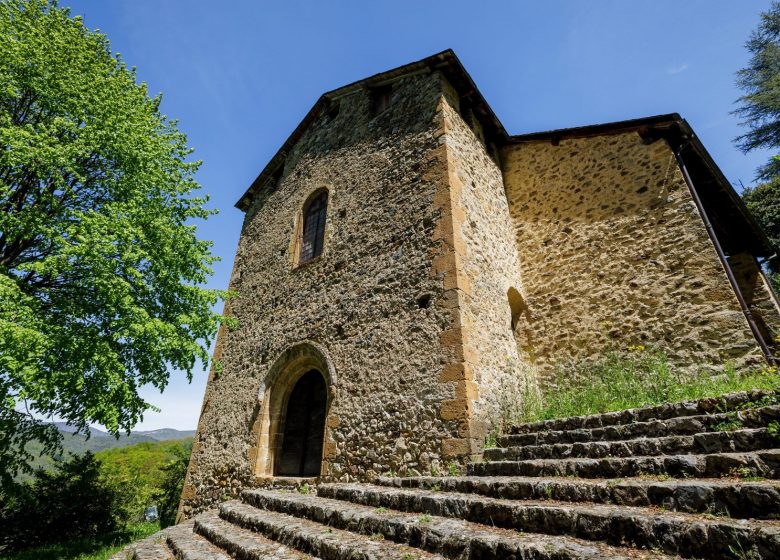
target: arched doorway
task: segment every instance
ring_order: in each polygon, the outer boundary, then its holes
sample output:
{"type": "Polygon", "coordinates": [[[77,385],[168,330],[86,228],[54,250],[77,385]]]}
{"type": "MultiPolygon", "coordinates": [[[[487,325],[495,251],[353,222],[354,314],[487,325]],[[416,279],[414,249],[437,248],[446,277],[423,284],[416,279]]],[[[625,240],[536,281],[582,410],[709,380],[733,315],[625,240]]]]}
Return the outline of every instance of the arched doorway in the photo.
{"type": "Polygon", "coordinates": [[[325,349],[314,342],[305,341],[297,343],[283,351],[274,361],[259,387],[260,402],[252,421],[252,431],[256,438],[257,445],[248,450],[249,460],[254,466],[255,475],[262,478],[277,476],[300,476],[301,471],[307,476],[317,476],[322,473],[323,461],[328,462],[328,451],[332,452],[332,443],[326,418],[336,394],[337,379],[336,371],[325,349]],[[309,419],[308,435],[304,438],[295,433],[294,425],[301,425],[295,418],[309,419]],[[305,450],[304,467],[300,467],[301,449],[305,450]],[[294,451],[297,447],[298,468],[294,469],[294,451]],[[287,458],[282,461],[284,447],[288,447],[287,458]],[[308,416],[301,413],[312,410],[317,412],[308,416]],[[288,417],[293,420],[289,425],[286,421],[288,417]]]}
{"type": "Polygon", "coordinates": [[[282,440],[274,475],[279,476],[316,476],[320,474],[328,396],[325,380],[319,371],[312,369],[300,377],[290,393],[284,413],[282,440]]]}

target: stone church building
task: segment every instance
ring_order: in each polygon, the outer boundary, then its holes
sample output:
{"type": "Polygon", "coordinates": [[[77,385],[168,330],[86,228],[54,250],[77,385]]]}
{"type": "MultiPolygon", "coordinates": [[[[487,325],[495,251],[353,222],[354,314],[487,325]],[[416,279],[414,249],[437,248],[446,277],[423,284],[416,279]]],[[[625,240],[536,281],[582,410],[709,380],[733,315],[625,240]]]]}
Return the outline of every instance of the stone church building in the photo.
{"type": "Polygon", "coordinates": [[[245,215],[229,288],[239,294],[225,308],[239,327],[220,331],[214,357],[219,364],[210,374],[180,510],[187,518],[242,488],[276,477],[315,477],[348,482],[386,473],[424,473],[476,455],[502,398],[520,385],[543,383],[556,364],[599,357],[609,348],[660,346],[680,366],[772,361],[780,319],[777,302],[759,266],[772,253],[768,242],[686,121],[676,114],[523,135],[508,134],[452,50],[324,93],[237,203],[245,215]]]}

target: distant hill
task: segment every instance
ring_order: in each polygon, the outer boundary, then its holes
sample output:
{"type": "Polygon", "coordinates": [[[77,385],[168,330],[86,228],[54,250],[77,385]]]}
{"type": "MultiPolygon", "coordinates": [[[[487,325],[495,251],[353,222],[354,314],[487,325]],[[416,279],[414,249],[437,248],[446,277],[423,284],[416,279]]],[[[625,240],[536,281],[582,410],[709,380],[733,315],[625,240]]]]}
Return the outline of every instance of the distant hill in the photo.
{"type": "MultiPolygon", "coordinates": [[[[122,434],[117,438],[102,430],[91,428],[91,437],[87,440],[84,435],[75,433],[75,428],[63,422],[55,422],[54,424],[63,435],[62,447],[65,454],[79,454],[89,451],[96,453],[104,450],[124,447],[141,443],[153,443],[163,441],[193,438],[196,430],[179,430],[167,428],[145,431],[133,431],[129,436],[122,434]]],[[[48,468],[54,461],[53,457],[46,455],[41,455],[42,445],[38,442],[31,442],[26,448],[35,456],[34,467],[48,468]]],[[[21,479],[28,478],[22,474],[21,479]]]]}
{"type": "MultiPolygon", "coordinates": [[[[97,428],[91,428],[91,438],[110,438],[120,442],[124,439],[137,438],[135,442],[146,441],[162,441],[174,439],[181,439],[195,436],[195,430],[179,430],[168,428],[144,431],[142,430],[132,431],[130,436],[121,435],[119,441],[110,434],[97,428]]],[[[62,434],[74,434],[76,429],[69,424],[62,422],[54,422],[54,424],[62,434]]],[[[124,444],[110,447],[114,447],[131,444],[125,442],[124,444]]],[[[78,437],[85,439],[82,435],[78,437]]]]}

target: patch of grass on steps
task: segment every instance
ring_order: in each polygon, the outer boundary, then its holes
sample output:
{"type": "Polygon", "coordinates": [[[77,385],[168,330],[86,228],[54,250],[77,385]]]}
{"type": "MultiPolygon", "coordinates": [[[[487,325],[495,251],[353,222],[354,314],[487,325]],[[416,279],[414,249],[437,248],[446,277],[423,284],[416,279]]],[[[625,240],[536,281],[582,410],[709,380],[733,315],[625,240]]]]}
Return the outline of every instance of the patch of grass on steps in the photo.
{"type": "Polygon", "coordinates": [[[722,373],[716,374],[703,368],[695,372],[683,371],[671,364],[665,353],[655,349],[635,346],[623,351],[612,351],[596,362],[579,362],[560,365],[540,392],[528,387],[501,396],[501,423],[504,427],[521,423],[623,410],[632,408],[718,396],[727,393],[755,389],[780,390],[780,376],[776,367],[767,367],[739,371],[729,365],[724,366],[722,373]]]}

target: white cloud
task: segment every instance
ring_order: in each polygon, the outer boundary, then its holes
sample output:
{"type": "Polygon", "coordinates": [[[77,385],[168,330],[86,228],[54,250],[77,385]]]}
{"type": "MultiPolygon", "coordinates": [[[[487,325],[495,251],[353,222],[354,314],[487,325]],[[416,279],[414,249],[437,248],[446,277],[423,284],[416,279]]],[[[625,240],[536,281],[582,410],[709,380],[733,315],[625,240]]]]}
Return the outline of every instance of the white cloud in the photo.
{"type": "Polygon", "coordinates": [[[666,73],[669,75],[674,75],[679,74],[683,72],[689,68],[689,66],[686,62],[682,64],[677,66],[667,68],[666,73]]]}

